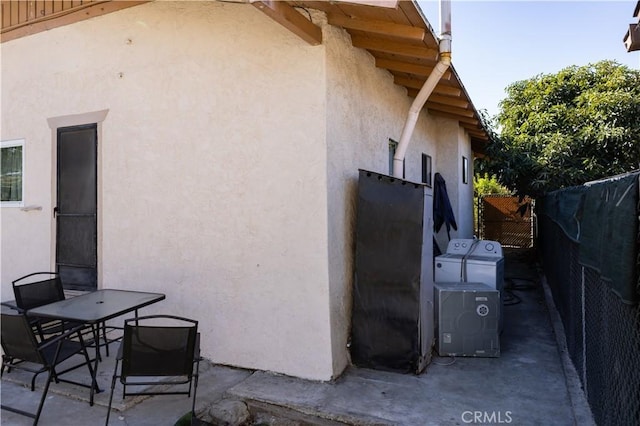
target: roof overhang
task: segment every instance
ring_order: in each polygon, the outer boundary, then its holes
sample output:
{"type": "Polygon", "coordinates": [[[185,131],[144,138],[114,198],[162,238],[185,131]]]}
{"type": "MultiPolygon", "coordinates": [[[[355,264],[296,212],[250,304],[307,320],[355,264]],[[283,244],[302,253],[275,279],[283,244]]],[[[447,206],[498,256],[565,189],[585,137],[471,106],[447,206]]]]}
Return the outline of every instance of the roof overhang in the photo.
{"type": "Polygon", "coordinates": [[[629,29],[625,36],[624,35],[623,41],[628,52],[640,50],[640,24],[630,24],[629,29]]]}
{"type": "MultiPolygon", "coordinates": [[[[388,71],[393,77],[396,84],[406,88],[408,96],[415,97],[438,61],[438,38],[424,15],[417,2],[408,0],[398,1],[394,7],[371,6],[377,1],[277,1],[284,7],[300,15],[307,21],[305,25],[317,26],[308,19],[308,15],[300,13],[306,9],[315,9],[326,13],[329,24],[342,28],[350,34],[352,46],[367,50],[374,58],[377,67],[388,71]]],[[[480,115],[474,106],[453,65],[438,83],[424,108],[432,115],[458,121],[460,125],[470,136],[474,153],[481,156],[490,137],[480,115]]],[[[277,22],[286,21],[288,29],[291,21],[283,16],[277,22]]],[[[321,44],[321,37],[310,44],[321,44]]],[[[274,2],[259,1],[263,4],[274,2]]],[[[455,64],[455,51],[452,59],[455,64]]],[[[292,31],[297,34],[302,30],[292,31]]]]}
{"type": "Polygon", "coordinates": [[[634,18],[638,19],[638,23],[630,24],[629,29],[623,38],[623,42],[628,52],[636,51],[640,50],[640,1],[638,1],[635,7],[633,14],[634,18]]]}
{"type": "Polygon", "coordinates": [[[0,31],[0,43],[31,35],[54,28],[99,16],[145,3],[150,0],[130,0],[116,1],[94,0],[70,1],[40,1],[2,0],[0,4],[2,20],[2,25],[0,31]]]}
{"type": "MultiPolygon", "coordinates": [[[[242,3],[249,3],[311,45],[322,44],[322,31],[303,10],[315,9],[325,13],[330,25],[342,28],[349,33],[353,47],[367,50],[374,57],[376,67],[386,70],[392,75],[395,83],[405,88],[408,96],[415,97],[438,61],[438,38],[415,0],[347,0],[315,1],[245,0],[224,0],[242,3]]],[[[75,2],[59,1],[43,2],[9,1],[3,0],[1,4],[3,17],[0,38],[3,42],[141,4],[148,1],[117,1],[87,0],[75,2]]],[[[453,64],[439,82],[424,107],[430,115],[455,120],[470,135],[473,151],[480,156],[490,137],[453,64]]],[[[455,51],[452,58],[455,64],[455,51]]]]}

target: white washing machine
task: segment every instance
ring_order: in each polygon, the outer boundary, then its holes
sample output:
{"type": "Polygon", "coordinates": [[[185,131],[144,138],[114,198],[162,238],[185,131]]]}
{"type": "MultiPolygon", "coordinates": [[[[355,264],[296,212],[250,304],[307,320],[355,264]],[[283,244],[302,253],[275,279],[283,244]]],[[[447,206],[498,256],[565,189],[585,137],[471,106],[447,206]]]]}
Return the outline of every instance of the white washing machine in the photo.
{"type": "MultiPolygon", "coordinates": [[[[483,240],[452,239],[448,245],[447,253],[435,257],[434,277],[436,282],[479,282],[499,291],[502,304],[504,300],[504,258],[501,244],[495,241],[483,240]]],[[[501,305],[499,322],[501,332],[503,327],[503,310],[501,305]]]]}

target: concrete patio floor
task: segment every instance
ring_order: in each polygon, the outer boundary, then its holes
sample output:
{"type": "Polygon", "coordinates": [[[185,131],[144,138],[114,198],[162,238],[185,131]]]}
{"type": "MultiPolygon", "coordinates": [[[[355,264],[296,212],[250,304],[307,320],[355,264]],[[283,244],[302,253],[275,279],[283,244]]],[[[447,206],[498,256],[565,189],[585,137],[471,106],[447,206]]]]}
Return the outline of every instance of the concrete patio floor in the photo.
{"type": "MultiPolygon", "coordinates": [[[[309,381],[266,372],[240,369],[202,362],[197,395],[197,412],[214,404],[214,412],[222,401],[241,401],[240,405],[248,407],[253,419],[249,424],[296,425],[453,425],[476,424],[551,425],[591,425],[593,421],[563,344],[563,334],[557,314],[531,260],[529,251],[507,251],[505,258],[505,274],[509,284],[515,284],[518,289],[512,291],[519,303],[505,306],[504,316],[505,328],[501,338],[501,356],[497,358],[462,358],[436,357],[422,375],[402,374],[350,367],[339,379],[329,383],[309,381]]],[[[52,384],[39,425],[73,426],[105,424],[109,389],[96,396],[96,404],[91,408],[88,403],[88,390],[61,383],[52,384]]],[[[117,388],[110,425],[173,425],[190,407],[190,400],[185,396],[160,396],[123,401],[117,388]]],[[[36,407],[40,392],[30,392],[23,384],[27,377],[21,377],[17,370],[4,375],[1,385],[2,404],[36,407]]],[[[113,355],[101,364],[98,380],[101,388],[108,388],[113,370],[113,355]]],[[[3,410],[0,418],[2,425],[30,425],[32,420],[3,410]]]]}

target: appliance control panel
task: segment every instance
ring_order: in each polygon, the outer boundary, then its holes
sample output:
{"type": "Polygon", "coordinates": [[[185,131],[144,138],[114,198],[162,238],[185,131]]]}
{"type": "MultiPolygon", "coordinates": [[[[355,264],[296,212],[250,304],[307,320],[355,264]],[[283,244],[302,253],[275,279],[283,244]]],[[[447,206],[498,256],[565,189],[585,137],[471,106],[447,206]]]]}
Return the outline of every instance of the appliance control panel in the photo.
{"type": "Polygon", "coordinates": [[[497,257],[503,257],[503,252],[502,247],[500,243],[496,241],[485,240],[481,240],[478,245],[477,249],[472,253],[480,256],[497,257]]]}
{"type": "Polygon", "coordinates": [[[451,239],[448,244],[446,253],[453,254],[458,254],[462,255],[467,254],[470,249],[476,240],[472,239],[451,239]]]}
{"type": "Polygon", "coordinates": [[[452,239],[448,244],[446,254],[468,255],[484,256],[493,257],[502,257],[503,253],[502,248],[500,243],[496,241],[486,240],[464,239],[452,239]]]}

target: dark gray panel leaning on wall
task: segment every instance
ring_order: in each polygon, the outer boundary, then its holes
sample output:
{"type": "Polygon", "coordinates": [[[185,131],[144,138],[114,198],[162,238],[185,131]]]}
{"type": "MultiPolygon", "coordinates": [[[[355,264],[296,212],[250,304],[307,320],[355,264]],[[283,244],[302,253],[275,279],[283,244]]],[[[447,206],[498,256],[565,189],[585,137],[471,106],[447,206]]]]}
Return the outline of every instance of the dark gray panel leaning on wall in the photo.
{"type": "Polygon", "coordinates": [[[419,323],[420,319],[420,294],[422,263],[424,203],[424,186],[377,173],[360,170],[359,179],[356,236],[355,274],[353,300],[351,348],[352,362],[357,366],[403,372],[417,372],[420,355],[419,323]]]}

